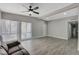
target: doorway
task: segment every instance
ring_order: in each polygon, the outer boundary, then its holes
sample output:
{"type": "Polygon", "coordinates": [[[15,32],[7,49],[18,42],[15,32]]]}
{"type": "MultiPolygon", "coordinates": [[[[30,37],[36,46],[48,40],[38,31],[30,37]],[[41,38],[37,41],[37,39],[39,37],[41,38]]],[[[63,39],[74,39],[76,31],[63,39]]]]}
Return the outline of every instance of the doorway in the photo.
{"type": "Polygon", "coordinates": [[[73,21],[69,22],[69,26],[68,24],[69,30],[68,28],[69,32],[68,30],[69,36],[68,34],[70,40],[71,39],[78,39],[78,21],[73,21]]]}

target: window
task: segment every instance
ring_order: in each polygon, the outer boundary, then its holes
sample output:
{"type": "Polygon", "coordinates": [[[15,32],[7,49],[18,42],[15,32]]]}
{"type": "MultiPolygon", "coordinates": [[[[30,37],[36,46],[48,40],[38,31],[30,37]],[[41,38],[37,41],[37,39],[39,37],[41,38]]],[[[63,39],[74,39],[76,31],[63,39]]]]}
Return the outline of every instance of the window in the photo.
{"type": "Polygon", "coordinates": [[[21,36],[22,40],[25,39],[33,37],[32,36],[31,27],[31,23],[21,22],[21,36]]]}
{"type": "Polygon", "coordinates": [[[0,34],[3,38],[4,41],[15,40],[17,39],[17,22],[16,21],[4,20],[0,20],[0,34]]]}
{"type": "Polygon", "coordinates": [[[29,38],[31,38],[32,34],[31,29],[31,23],[22,22],[9,20],[0,20],[0,34],[3,38],[3,41],[18,40],[17,39],[21,40],[19,39],[23,40],[29,38]]]}

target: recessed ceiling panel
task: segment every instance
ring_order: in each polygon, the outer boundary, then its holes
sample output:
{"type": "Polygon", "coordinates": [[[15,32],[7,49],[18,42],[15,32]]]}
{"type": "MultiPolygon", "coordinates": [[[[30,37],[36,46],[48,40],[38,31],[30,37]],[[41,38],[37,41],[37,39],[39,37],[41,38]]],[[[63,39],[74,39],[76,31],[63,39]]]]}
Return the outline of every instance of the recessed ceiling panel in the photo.
{"type": "Polygon", "coordinates": [[[29,6],[30,5],[32,5],[33,8],[37,6],[40,8],[35,11],[39,12],[39,16],[38,14],[31,13],[33,14],[31,16],[40,18],[45,15],[55,11],[56,10],[60,9],[66,6],[70,5],[70,3],[0,3],[0,9],[5,12],[13,13],[18,14],[29,16],[29,13],[27,12],[21,12],[24,11],[29,11],[27,9],[29,6]],[[23,6],[23,5],[27,7],[27,8],[24,7],[23,6]]]}

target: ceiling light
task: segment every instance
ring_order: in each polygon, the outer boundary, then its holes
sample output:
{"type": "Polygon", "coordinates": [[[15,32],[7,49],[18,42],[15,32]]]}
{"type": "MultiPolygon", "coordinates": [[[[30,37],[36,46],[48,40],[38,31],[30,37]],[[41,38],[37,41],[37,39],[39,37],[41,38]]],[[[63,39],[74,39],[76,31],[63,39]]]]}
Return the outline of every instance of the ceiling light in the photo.
{"type": "Polygon", "coordinates": [[[28,11],[29,16],[33,15],[32,14],[31,10],[29,13],[28,11]]]}

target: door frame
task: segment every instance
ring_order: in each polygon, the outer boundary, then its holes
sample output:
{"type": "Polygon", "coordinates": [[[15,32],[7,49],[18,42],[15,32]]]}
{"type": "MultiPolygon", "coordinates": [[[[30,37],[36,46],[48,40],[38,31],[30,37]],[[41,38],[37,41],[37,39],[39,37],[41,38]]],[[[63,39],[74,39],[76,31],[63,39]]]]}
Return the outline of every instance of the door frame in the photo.
{"type": "Polygon", "coordinates": [[[68,40],[71,39],[71,25],[69,21],[68,23],[68,29],[67,27],[68,33],[68,40]]]}

